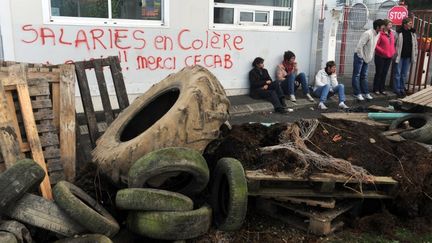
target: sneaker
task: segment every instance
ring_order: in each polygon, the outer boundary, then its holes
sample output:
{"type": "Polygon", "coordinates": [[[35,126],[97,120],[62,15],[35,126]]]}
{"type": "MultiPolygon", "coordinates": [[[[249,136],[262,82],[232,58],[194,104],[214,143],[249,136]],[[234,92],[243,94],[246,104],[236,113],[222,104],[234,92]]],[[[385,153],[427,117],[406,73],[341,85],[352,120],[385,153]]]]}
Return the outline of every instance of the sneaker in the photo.
{"type": "Polygon", "coordinates": [[[318,106],[319,109],[322,110],[327,110],[328,109],[326,105],[322,102],[320,102],[318,106]]]}
{"type": "Polygon", "coordinates": [[[357,100],[360,101],[364,101],[363,95],[361,94],[357,94],[359,95],[354,95],[357,100]]]}
{"type": "Polygon", "coordinates": [[[290,95],[290,101],[295,102],[296,102],[296,98],[295,95],[290,95]]]}
{"type": "Polygon", "coordinates": [[[339,104],[339,108],[342,109],[349,109],[349,108],[344,102],[340,102],[339,104]]]}
{"type": "Polygon", "coordinates": [[[378,95],[382,94],[378,91],[373,92],[377,95],[378,95]]]}
{"type": "Polygon", "coordinates": [[[372,100],[373,98],[369,93],[367,95],[366,93],[364,97],[368,100],[372,100]]]}
{"type": "Polygon", "coordinates": [[[306,97],[308,101],[314,102],[314,100],[312,96],[308,93],[307,95],[306,93],[306,97]]]}
{"type": "Polygon", "coordinates": [[[387,93],[384,91],[380,92],[381,95],[387,96],[387,93]]]}

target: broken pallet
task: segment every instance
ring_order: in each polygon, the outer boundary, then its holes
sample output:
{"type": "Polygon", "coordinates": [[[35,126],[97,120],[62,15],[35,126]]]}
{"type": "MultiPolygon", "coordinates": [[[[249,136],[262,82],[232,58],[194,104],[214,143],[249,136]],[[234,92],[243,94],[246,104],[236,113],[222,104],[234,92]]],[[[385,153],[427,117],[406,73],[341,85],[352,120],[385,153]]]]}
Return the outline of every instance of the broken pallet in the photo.
{"type": "Polygon", "coordinates": [[[306,178],[297,176],[283,172],[272,174],[267,174],[260,170],[254,171],[246,171],[246,176],[248,183],[248,191],[249,195],[275,198],[296,197],[307,197],[346,198],[392,198],[394,191],[399,183],[390,177],[372,177],[371,183],[363,183],[347,176],[327,173],[316,173],[311,175],[306,178]]]}
{"type": "Polygon", "coordinates": [[[256,206],[259,212],[280,220],[296,228],[318,235],[327,235],[341,228],[345,224],[340,219],[341,215],[357,205],[358,202],[354,201],[346,201],[338,203],[333,209],[319,209],[305,206],[279,202],[261,198],[257,198],[256,202],[256,206]]]}

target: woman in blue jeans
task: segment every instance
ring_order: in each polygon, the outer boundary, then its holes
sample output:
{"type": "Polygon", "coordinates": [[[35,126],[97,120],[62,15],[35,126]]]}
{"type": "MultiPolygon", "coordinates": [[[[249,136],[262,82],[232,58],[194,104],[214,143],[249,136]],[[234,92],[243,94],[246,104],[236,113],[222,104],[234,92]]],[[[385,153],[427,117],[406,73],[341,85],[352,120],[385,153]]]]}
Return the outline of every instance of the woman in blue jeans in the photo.
{"type": "Polygon", "coordinates": [[[277,80],[281,82],[281,87],[284,93],[290,95],[290,99],[292,102],[296,102],[295,93],[295,81],[299,82],[302,88],[303,93],[309,101],[314,102],[314,100],[309,93],[308,84],[306,76],[303,72],[299,74],[297,64],[295,60],[296,57],[294,53],[290,51],[286,51],[284,54],[284,61],[277,66],[277,70],[276,77],[277,75],[277,80]]]}
{"type": "Polygon", "coordinates": [[[346,109],[350,108],[345,104],[345,94],[344,85],[338,83],[336,76],[336,64],[333,60],[326,63],[326,67],[318,72],[315,78],[315,82],[313,90],[315,96],[320,97],[320,102],[318,108],[322,110],[326,110],[328,108],[325,104],[327,98],[335,93],[338,93],[339,99],[339,103],[338,107],[342,109],[346,109]]]}

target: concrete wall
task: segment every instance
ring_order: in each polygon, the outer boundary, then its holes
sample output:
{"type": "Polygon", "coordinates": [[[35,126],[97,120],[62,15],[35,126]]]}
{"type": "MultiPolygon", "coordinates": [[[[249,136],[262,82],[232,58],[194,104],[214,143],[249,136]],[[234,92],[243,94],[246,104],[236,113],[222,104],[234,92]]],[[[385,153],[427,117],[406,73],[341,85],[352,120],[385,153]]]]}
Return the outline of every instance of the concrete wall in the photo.
{"type": "MultiPolygon", "coordinates": [[[[227,30],[209,28],[209,13],[212,9],[210,1],[194,0],[169,0],[169,27],[92,26],[74,25],[60,25],[43,22],[43,1],[9,0],[11,20],[10,29],[13,42],[4,43],[5,47],[14,52],[4,57],[13,57],[16,61],[55,64],[116,55],[120,57],[128,93],[132,95],[145,92],[153,84],[159,81],[169,74],[179,70],[186,65],[193,65],[196,59],[198,64],[205,65],[218,77],[229,95],[244,94],[248,92],[248,86],[247,74],[251,67],[252,60],[257,56],[263,57],[267,68],[274,75],[275,67],[282,59],[283,51],[292,50],[296,53],[299,65],[308,75],[311,58],[312,34],[314,8],[315,0],[297,0],[294,9],[294,29],[289,31],[227,30]],[[140,66],[139,57],[152,59],[162,58],[159,67],[155,64],[146,67],[140,66]],[[201,48],[194,49],[189,47],[196,40],[195,44],[204,43],[218,35],[221,36],[214,46],[204,44],[201,48]],[[120,36],[114,41],[116,33],[120,36]],[[99,37],[95,40],[91,35],[99,37]]],[[[92,79],[90,84],[93,95],[97,96],[97,84],[92,79]]],[[[113,87],[109,86],[109,91],[113,94],[113,87]]]]}

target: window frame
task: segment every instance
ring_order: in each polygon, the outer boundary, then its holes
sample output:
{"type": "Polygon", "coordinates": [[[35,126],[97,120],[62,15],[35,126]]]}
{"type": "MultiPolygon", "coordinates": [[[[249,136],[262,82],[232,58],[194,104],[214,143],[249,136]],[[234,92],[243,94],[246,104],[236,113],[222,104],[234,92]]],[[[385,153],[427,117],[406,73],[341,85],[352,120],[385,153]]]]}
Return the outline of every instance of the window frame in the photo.
{"type": "Polygon", "coordinates": [[[104,26],[135,27],[150,27],[169,28],[169,12],[170,0],[162,0],[161,5],[161,20],[151,20],[129,19],[112,19],[112,13],[111,0],[105,0],[109,1],[108,8],[108,18],[79,17],[57,16],[52,16],[51,11],[51,0],[42,0],[43,12],[43,16],[44,24],[62,25],[97,26],[104,26]]]}
{"type": "Polygon", "coordinates": [[[271,31],[295,32],[296,20],[297,4],[298,0],[293,0],[293,4],[292,8],[282,7],[269,6],[257,5],[239,4],[225,3],[218,3],[213,0],[209,0],[209,28],[217,30],[248,30],[271,31]],[[214,7],[223,8],[233,8],[234,14],[233,19],[233,24],[214,23],[214,7]],[[291,26],[273,26],[274,11],[287,11],[291,12],[291,26]],[[240,22],[240,12],[254,12],[254,22],[250,24],[250,22],[240,22]],[[260,22],[255,22],[255,12],[268,12],[268,20],[266,25],[260,22]]]}

